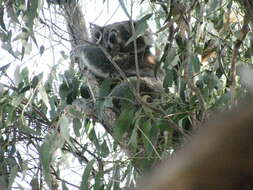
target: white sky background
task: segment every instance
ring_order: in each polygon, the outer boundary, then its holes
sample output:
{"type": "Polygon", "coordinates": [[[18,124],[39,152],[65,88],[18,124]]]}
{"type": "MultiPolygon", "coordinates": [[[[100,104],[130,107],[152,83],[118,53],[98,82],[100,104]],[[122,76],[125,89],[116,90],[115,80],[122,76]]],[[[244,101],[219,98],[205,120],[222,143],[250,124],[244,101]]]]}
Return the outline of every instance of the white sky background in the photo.
{"type": "MultiPolygon", "coordinates": [[[[103,0],[91,0],[91,1],[87,3],[87,0],[82,3],[82,4],[85,10],[83,11],[87,14],[85,16],[88,22],[90,22],[103,26],[103,25],[115,22],[123,21],[124,20],[128,20],[128,18],[118,2],[118,0],[107,0],[104,4],[103,2],[102,4],[103,0]]],[[[142,9],[140,8],[147,7],[148,3],[143,2],[140,6],[140,0],[132,0],[134,2],[133,5],[133,16],[132,14],[133,19],[138,19],[138,17],[142,11],[142,9]]],[[[126,6],[131,4],[131,0],[126,0],[126,6]]],[[[129,14],[131,13],[130,10],[131,12],[130,6],[128,6],[127,9],[129,14]]]]}
{"type": "MultiPolygon", "coordinates": [[[[11,62],[11,66],[7,72],[9,76],[13,79],[16,84],[18,84],[20,70],[16,70],[17,66],[26,67],[29,69],[31,78],[36,74],[42,72],[46,74],[50,73],[53,65],[59,64],[62,69],[64,70],[68,68],[69,60],[63,58],[60,52],[63,51],[68,55],[70,50],[70,43],[63,40],[58,42],[54,42],[55,36],[52,31],[50,31],[45,27],[36,31],[36,38],[39,45],[44,45],[45,51],[42,56],[39,54],[39,50],[34,43],[27,44],[27,47],[30,47],[30,52],[26,53],[22,61],[16,59],[6,51],[1,49],[0,52],[0,67],[7,64],[11,62]]],[[[88,28],[90,22],[102,26],[111,23],[121,21],[129,19],[128,18],[125,13],[122,9],[117,0],[107,0],[104,4],[102,0],[86,0],[84,1],[80,1],[82,5],[85,18],[88,28]]],[[[140,8],[143,7],[143,3],[141,6],[137,3],[135,3],[133,13],[133,19],[137,19],[141,12],[140,8]]],[[[24,187],[25,190],[30,190],[31,188],[29,184],[30,180],[22,179],[21,181],[17,180],[16,182],[24,187]]],[[[54,20],[54,19],[59,20],[54,17],[53,10],[52,13],[46,11],[44,17],[54,20]]],[[[17,43],[13,43],[13,48],[16,49],[16,48],[21,49],[22,44],[18,41],[15,42],[17,43]]],[[[68,176],[71,181],[79,181],[78,177],[68,176]]],[[[63,27],[64,31],[64,21],[54,23],[59,25],[59,27],[63,27]]],[[[4,80],[4,82],[1,78],[0,84],[2,83],[7,84],[8,79],[4,80]]],[[[13,36],[16,37],[20,34],[13,32],[13,36]]],[[[70,163],[74,170],[73,161],[71,159],[70,163]]],[[[82,171],[77,173],[77,175],[82,175],[82,171]]],[[[127,0],[127,4],[130,4],[130,0],[127,0]]],[[[131,9],[128,6],[129,14],[131,9]]],[[[28,151],[32,153],[32,150],[28,151]]],[[[47,6],[45,2],[45,6],[47,6]]]]}
{"type": "MultiPolygon", "coordinates": [[[[70,49],[70,43],[60,39],[57,44],[54,40],[56,37],[51,30],[50,32],[47,27],[44,27],[39,30],[35,31],[36,35],[36,39],[39,45],[42,45],[46,48],[42,56],[39,55],[39,48],[33,43],[28,43],[27,46],[28,54],[25,55],[22,61],[16,59],[5,50],[0,51],[0,67],[12,61],[12,67],[8,70],[8,74],[13,77],[14,73],[13,67],[15,69],[17,65],[21,65],[21,69],[26,66],[31,71],[30,75],[33,76],[41,72],[48,73],[52,72],[51,67],[57,64],[62,64],[62,68],[68,68],[64,65],[69,64],[69,60],[64,60],[61,55],[60,51],[64,51],[66,55],[69,55],[70,49]]],[[[104,4],[102,0],[86,0],[84,1],[80,1],[88,29],[89,27],[89,23],[93,23],[102,26],[106,24],[127,20],[128,18],[123,10],[119,4],[118,0],[107,0],[104,4]]],[[[52,4],[51,6],[51,13],[45,11],[43,16],[50,20],[64,30],[66,30],[65,20],[64,22],[61,18],[54,18],[54,9],[52,12],[52,4]]],[[[133,0],[134,2],[132,19],[138,19],[142,11],[141,8],[148,7],[144,2],[140,7],[139,1],[133,0]]],[[[13,43],[13,49],[17,48],[21,49],[21,44],[18,40],[18,44],[13,43]]],[[[13,31],[13,38],[19,37],[20,33],[13,31]]],[[[130,4],[131,0],[127,0],[126,6],[130,4]]],[[[14,81],[18,83],[18,79],[14,76],[14,81]]],[[[130,7],[127,8],[130,15],[130,7]]],[[[63,37],[68,38],[68,35],[63,37]]],[[[43,5],[47,7],[46,3],[43,5]]]]}

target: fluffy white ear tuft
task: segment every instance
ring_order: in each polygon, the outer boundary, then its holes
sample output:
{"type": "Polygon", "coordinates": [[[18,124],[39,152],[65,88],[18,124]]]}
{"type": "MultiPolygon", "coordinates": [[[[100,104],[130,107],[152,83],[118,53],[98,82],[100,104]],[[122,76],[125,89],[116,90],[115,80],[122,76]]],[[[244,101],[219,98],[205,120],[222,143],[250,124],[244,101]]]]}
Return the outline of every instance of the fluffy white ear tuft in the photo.
{"type": "Polygon", "coordinates": [[[103,35],[103,27],[97,25],[92,23],[90,23],[90,28],[91,38],[92,42],[97,43],[97,44],[100,43],[101,40],[103,35]]]}

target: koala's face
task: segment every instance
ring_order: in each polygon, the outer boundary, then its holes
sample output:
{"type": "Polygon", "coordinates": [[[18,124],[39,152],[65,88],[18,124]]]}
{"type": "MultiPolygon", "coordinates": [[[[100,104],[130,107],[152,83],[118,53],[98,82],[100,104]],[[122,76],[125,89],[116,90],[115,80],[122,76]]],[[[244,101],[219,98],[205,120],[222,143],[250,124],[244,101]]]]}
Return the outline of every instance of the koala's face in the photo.
{"type": "MultiPolygon", "coordinates": [[[[111,55],[115,55],[120,52],[122,53],[133,52],[134,49],[133,42],[126,45],[126,43],[130,38],[132,36],[132,32],[131,23],[128,21],[122,21],[124,22],[120,22],[104,26],[105,27],[100,27],[96,25],[91,25],[92,41],[101,44],[111,55]]],[[[141,39],[137,38],[137,44],[141,39]]]]}

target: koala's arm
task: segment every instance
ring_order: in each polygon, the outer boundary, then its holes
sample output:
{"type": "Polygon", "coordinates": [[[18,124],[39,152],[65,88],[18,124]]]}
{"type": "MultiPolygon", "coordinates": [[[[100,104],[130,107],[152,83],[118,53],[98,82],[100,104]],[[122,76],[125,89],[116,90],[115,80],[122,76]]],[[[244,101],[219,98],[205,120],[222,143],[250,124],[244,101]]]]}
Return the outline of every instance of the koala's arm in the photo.
{"type": "Polygon", "coordinates": [[[110,74],[114,72],[115,72],[115,70],[111,62],[110,61],[99,47],[89,45],[85,45],[77,48],[71,53],[72,58],[79,59],[81,59],[80,63],[85,65],[81,65],[81,68],[88,68],[91,72],[97,76],[102,78],[106,78],[110,74]]]}

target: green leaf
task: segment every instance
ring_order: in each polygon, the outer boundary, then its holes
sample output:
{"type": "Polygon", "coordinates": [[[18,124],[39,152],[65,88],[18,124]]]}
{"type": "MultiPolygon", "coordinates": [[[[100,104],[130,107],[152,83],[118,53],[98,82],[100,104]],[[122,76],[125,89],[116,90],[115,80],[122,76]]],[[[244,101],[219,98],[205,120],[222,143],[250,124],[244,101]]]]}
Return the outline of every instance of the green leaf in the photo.
{"type": "Polygon", "coordinates": [[[172,87],[172,85],[174,81],[173,70],[171,69],[166,69],[166,75],[163,82],[163,87],[165,88],[172,87]]]}
{"type": "Polygon", "coordinates": [[[21,81],[22,79],[23,83],[24,81],[27,86],[29,83],[29,71],[27,67],[24,67],[20,73],[19,74],[21,77],[21,81]]]}
{"type": "Polygon", "coordinates": [[[185,96],[186,88],[186,82],[183,78],[181,81],[180,79],[180,86],[179,84],[180,88],[180,98],[183,99],[181,100],[185,102],[186,100],[186,94],[185,96]]]}
{"type": "Polygon", "coordinates": [[[129,130],[132,124],[132,120],[134,117],[135,110],[134,109],[132,105],[128,104],[123,107],[120,115],[118,119],[116,120],[114,128],[114,135],[115,137],[120,139],[127,130],[129,130]]]}
{"type": "Polygon", "coordinates": [[[10,19],[11,17],[12,22],[18,23],[19,25],[19,21],[18,18],[17,13],[13,5],[14,5],[14,3],[10,3],[10,5],[7,10],[7,14],[10,19]]]}
{"type": "Polygon", "coordinates": [[[5,73],[11,64],[12,63],[9,63],[5,65],[0,67],[0,75],[1,77],[4,73],[5,75],[5,73]]]}
{"type": "Polygon", "coordinates": [[[103,173],[102,172],[98,172],[95,177],[95,183],[93,189],[96,190],[104,190],[103,177],[103,173]]]}
{"type": "Polygon", "coordinates": [[[39,77],[38,76],[34,76],[34,77],[31,82],[31,86],[32,88],[36,88],[37,84],[38,86],[39,81],[39,77]]]}
{"type": "Polygon", "coordinates": [[[61,84],[59,88],[59,94],[62,99],[66,98],[69,93],[71,92],[71,88],[69,87],[68,83],[65,82],[61,84]]]}
{"type": "Polygon", "coordinates": [[[1,0],[0,3],[0,25],[2,29],[6,31],[6,27],[4,21],[4,5],[3,7],[1,0]]]}
{"type": "Polygon", "coordinates": [[[126,175],[126,184],[129,188],[131,183],[132,177],[132,173],[133,167],[131,163],[127,166],[127,169],[125,173],[126,175]]]}
{"type": "Polygon", "coordinates": [[[112,79],[110,78],[106,79],[105,79],[100,86],[99,91],[99,97],[102,98],[103,98],[108,95],[111,91],[112,79]]]}
{"type": "Polygon", "coordinates": [[[30,187],[31,185],[32,190],[39,190],[39,180],[35,175],[30,182],[30,187]]]}
{"type": "Polygon", "coordinates": [[[107,96],[111,91],[112,79],[108,78],[109,79],[105,79],[100,86],[99,91],[99,101],[96,102],[96,112],[98,116],[99,119],[103,117],[102,116],[104,112],[105,108],[112,107],[113,107],[112,100],[112,98],[107,96]]]}
{"type": "Polygon", "coordinates": [[[46,136],[45,140],[41,146],[39,152],[41,164],[43,169],[43,173],[45,177],[45,179],[49,187],[51,187],[51,181],[52,183],[51,176],[51,171],[50,167],[52,163],[53,159],[53,156],[56,150],[60,148],[64,145],[65,139],[61,138],[63,137],[57,133],[53,132],[51,134],[46,136]]]}
{"type": "Polygon", "coordinates": [[[124,0],[118,0],[121,7],[129,19],[131,19],[131,17],[128,12],[125,4],[124,0]]]}
{"type": "Polygon", "coordinates": [[[62,115],[59,120],[60,132],[62,137],[67,141],[69,141],[69,136],[70,138],[69,132],[69,128],[70,122],[68,118],[64,115],[62,115]]]}
{"type": "Polygon", "coordinates": [[[1,48],[9,52],[11,55],[17,59],[19,59],[15,52],[13,50],[12,46],[10,42],[4,42],[3,44],[2,42],[1,48]]]}
{"type": "Polygon", "coordinates": [[[178,59],[176,48],[171,48],[166,57],[165,62],[165,68],[173,67],[173,66],[177,65],[178,59]]]}
{"type": "Polygon", "coordinates": [[[120,190],[119,184],[121,180],[120,179],[120,173],[118,165],[117,164],[113,172],[113,190],[120,190]]]}
{"type": "Polygon", "coordinates": [[[15,122],[16,117],[15,110],[14,112],[15,108],[11,107],[9,108],[7,108],[6,113],[8,113],[7,120],[6,119],[6,124],[7,126],[13,124],[14,120],[15,122]]]}
{"type": "Polygon", "coordinates": [[[4,92],[4,85],[0,83],[0,94],[1,96],[4,92]]]}
{"type": "Polygon", "coordinates": [[[11,104],[13,107],[17,107],[20,106],[21,103],[24,98],[24,94],[18,94],[20,95],[13,96],[12,99],[11,104]]]}
{"type": "Polygon", "coordinates": [[[218,3],[221,1],[217,0],[211,0],[213,1],[209,1],[209,6],[206,7],[208,7],[207,12],[207,14],[210,14],[215,11],[220,4],[218,3]]]}
{"type": "Polygon", "coordinates": [[[41,96],[43,101],[47,107],[49,110],[50,108],[50,106],[48,96],[44,87],[41,82],[38,84],[38,91],[41,96]]]}
{"type": "Polygon", "coordinates": [[[153,134],[150,133],[150,132],[152,128],[150,120],[146,120],[148,121],[145,121],[141,127],[142,127],[142,132],[143,130],[142,137],[143,142],[146,152],[148,153],[146,154],[151,154],[153,151],[153,147],[151,143],[152,143],[151,139],[153,134]]]}
{"type": "Polygon", "coordinates": [[[87,133],[90,140],[95,144],[96,148],[99,148],[100,147],[99,142],[99,141],[95,132],[94,127],[93,125],[89,125],[89,128],[87,133]]]}
{"type": "Polygon", "coordinates": [[[71,106],[70,108],[69,106],[68,113],[72,115],[71,116],[81,119],[84,117],[83,113],[81,111],[77,110],[78,109],[74,106],[71,106]]]}
{"type": "Polygon", "coordinates": [[[232,92],[227,92],[223,94],[222,94],[219,99],[215,102],[215,106],[218,107],[224,106],[229,104],[228,103],[231,101],[231,96],[232,98],[231,93],[232,92]]]}
{"type": "Polygon", "coordinates": [[[47,139],[42,145],[40,148],[40,158],[43,169],[43,172],[45,176],[45,179],[48,185],[51,186],[51,178],[50,165],[52,161],[53,153],[53,148],[49,139],[47,139]]]}
{"type": "Polygon", "coordinates": [[[220,79],[219,81],[219,79],[215,74],[208,72],[203,76],[203,82],[208,86],[206,87],[210,89],[210,90],[218,86],[219,86],[220,79]]]}
{"type": "Polygon", "coordinates": [[[75,135],[78,137],[80,136],[80,129],[82,128],[82,124],[80,120],[81,119],[75,118],[73,120],[73,127],[75,135]]]}
{"type": "Polygon", "coordinates": [[[198,73],[199,72],[200,72],[201,63],[200,62],[197,56],[198,55],[193,55],[191,61],[191,62],[193,66],[194,72],[198,73]]]}
{"type": "MultiPolygon", "coordinates": [[[[153,144],[154,145],[156,145],[159,137],[161,136],[159,136],[160,134],[160,127],[163,127],[161,126],[157,127],[159,126],[152,126],[150,130],[149,138],[150,140],[153,144]]],[[[167,123],[165,124],[163,125],[167,127],[168,127],[167,123]]],[[[170,127],[169,129],[171,129],[170,127]]]]}
{"type": "Polygon", "coordinates": [[[62,182],[62,190],[69,190],[65,183],[66,182],[62,182]]]}
{"type": "Polygon", "coordinates": [[[21,83],[22,79],[22,78],[20,74],[20,65],[16,66],[16,67],[14,71],[14,81],[16,85],[19,85],[21,83]]]}
{"type": "Polygon", "coordinates": [[[11,188],[11,187],[17,175],[18,171],[18,167],[16,164],[15,166],[11,168],[11,171],[9,177],[9,186],[8,184],[10,190],[11,188]]]}
{"type": "Polygon", "coordinates": [[[23,119],[19,118],[18,121],[18,128],[24,133],[30,135],[28,134],[33,135],[41,135],[41,132],[39,128],[38,128],[35,130],[31,128],[29,127],[31,126],[27,126],[27,124],[23,122],[23,119]]]}
{"type": "Polygon", "coordinates": [[[134,34],[132,35],[126,43],[126,45],[127,45],[138,38],[139,37],[143,35],[147,32],[147,30],[149,27],[147,23],[147,21],[152,15],[153,14],[148,14],[146,15],[142,18],[136,22],[136,26],[134,34]]]}
{"type": "Polygon", "coordinates": [[[44,45],[41,45],[39,51],[40,55],[42,55],[44,53],[45,49],[44,45]]]}
{"type": "Polygon", "coordinates": [[[137,127],[135,127],[132,132],[129,140],[128,144],[131,149],[131,151],[132,149],[134,153],[137,149],[138,143],[138,138],[137,127]]]}
{"type": "Polygon", "coordinates": [[[9,188],[8,187],[8,175],[6,174],[7,175],[4,174],[0,176],[0,182],[1,186],[0,187],[4,188],[2,189],[4,190],[11,189],[9,188]]]}
{"type": "Polygon", "coordinates": [[[18,150],[17,153],[17,157],[18,163],[21,168],[21,173],[23,169],[23,160],[20,153],[19,152],[18,150]]]}
{"type": "Polygon", "coordinates": [[[89,190],[89,177],[92,170],[92,167],[95,161],[96,160],[91,160],[93,161],[89,161],[83,173],[82,178],[81,184],[80,187],[81,190],[89,190]]]}
{"type": "Polygon", "coordinates": [[[112,98],[113,97],[107,97],[103,100],[101,100],[96,102],[96,107],[95,105],[96,109],[97,117],[100,119],[104,118],[103,117],[104,112],[106,108],[111,108],[113,107],[112,98]]]}
{"type": "Polygon", "coordinates": [[[101,151],[100,155],[105,158],[106,157],[108,156],[110,152],[108,147],[106,141],[103,141],[102,146],[101,144],[101,149],[100,153],[101,151]]]}
{"type": "Polygon", "coordinates": [[[40,1],[36,0],[32,0],[34,1],[29,1],[27,8],[28,18],[28,22],[26,23],[27,25],[30,29],[32,32],[33,23],[34,25],[34,20],[37,15],[38,3],[40,1]]]}

